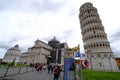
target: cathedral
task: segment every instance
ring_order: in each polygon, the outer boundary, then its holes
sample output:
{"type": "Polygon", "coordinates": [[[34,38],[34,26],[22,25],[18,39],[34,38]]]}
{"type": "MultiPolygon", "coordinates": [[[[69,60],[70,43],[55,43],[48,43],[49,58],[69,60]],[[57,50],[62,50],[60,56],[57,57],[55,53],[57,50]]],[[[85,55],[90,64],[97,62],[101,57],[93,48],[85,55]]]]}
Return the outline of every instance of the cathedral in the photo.
{"type": "Polygon", "coordinates": [[[94,70],[112,71],[118,71],[118,68],[115,61],[113,53],[111,49],[110,44],[107,38],[107,34],[105,33],[104,26],[103,27],[102,22],[100,18],[98,13],[97,8],[94,7],[92,3],[88,2],[84,4],[80,7],[79,12],[80,10],[79,16],[80,22],[81,32],[84,45],[84,49],[88,57],[90,64],[89,69],[94,70]]]}
{"type": "Polygon", "coordinates": [[[69,58],[73,58],[73,53],[67,44],[67,42],[61,43],[55,38],[57,37],[55,37],[49,41],[47,42],[49,43],[46,43],[38,39],[37,39],[32,47],[29,47],[27,52],[25,52],[21,53],[21,50],[20,50],[18,45],[15,45],[15,47],[9,49],[6,53],[3,59],[3,62],[11,62],[15,61],[16,63],[17,65],[17,63],[24,64],[29,64],[27,65],[32,64],[38,63],[45,64],[57,64],[64,65],[64,58],[69,57],[69,58]]]}

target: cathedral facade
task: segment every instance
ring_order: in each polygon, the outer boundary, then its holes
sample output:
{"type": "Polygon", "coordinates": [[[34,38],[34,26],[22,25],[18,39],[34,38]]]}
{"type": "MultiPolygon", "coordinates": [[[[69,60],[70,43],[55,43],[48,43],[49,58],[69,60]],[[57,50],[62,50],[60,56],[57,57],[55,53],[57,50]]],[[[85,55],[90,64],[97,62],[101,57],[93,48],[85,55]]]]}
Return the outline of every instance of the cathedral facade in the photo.
{"type": "Polygon", "coordinates": [[[36,40],[34,45],[32,47],[28,48],[28,52],[25,52],[21,54],[21,57],[19,62],[22,63],[29,64],[33,63],[32,64],[38,63],[45,64],[47,63],[47,58],[50,54],[52,50],[52,47],[50,46],[46,43],[38,39],[39,40],[36,40]]]}
{"type": "Polygon", "coordinates": [[[103,26],[97,10],[93,5],[92,3],[88,2],[86,3],[81,6],[79,10],[80,12],[79,16],[80,22],[81,32],[84,45],[84,49],[87,54],[90,64],[89,69],[96,70],[113,71],[118,71],[118,68],[115,61],[113,53],[111,49],[110,44],[107,38],[107,35],[104,30],[104,26],[103,26]]]}

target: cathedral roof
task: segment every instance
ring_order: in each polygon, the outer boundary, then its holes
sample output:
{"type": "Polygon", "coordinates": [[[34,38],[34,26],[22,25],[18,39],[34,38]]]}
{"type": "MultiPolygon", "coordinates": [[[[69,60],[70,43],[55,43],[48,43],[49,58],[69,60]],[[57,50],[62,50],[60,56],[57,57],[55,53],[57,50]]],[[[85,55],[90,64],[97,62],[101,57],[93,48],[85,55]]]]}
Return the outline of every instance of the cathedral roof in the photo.
{"type": "Polygon", "coordinates": [[[18,44],[13,47],[8,50],[11,50],[20,51],[19,46],[18,44]]]}
{"type": "Polygon", "coordinates": [[[60,45],[57,45],[61,43],[56,39],[56,37],[53,38],[53,39],[48,42],[48,46],[49,45],[54,48],[56,48],[60,45]]]}
{"type": "Polygon", "coordinates": [[[60,43],[56,38],[55,35],[54,38],[50,41],[60,43]]]}

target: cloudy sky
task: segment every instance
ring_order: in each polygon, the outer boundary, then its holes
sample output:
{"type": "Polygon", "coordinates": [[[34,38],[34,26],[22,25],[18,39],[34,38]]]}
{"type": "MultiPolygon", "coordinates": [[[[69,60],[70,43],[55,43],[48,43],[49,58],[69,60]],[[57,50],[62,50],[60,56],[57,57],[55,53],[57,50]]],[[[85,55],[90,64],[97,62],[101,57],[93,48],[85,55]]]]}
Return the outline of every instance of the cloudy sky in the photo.
{"type": "Polygon", "coordinates": [[[80,27],[78,15],[79,15],[79,9],[82,4],[86,2],[91,2],[98,10],[98,12],[102,21],[103,26],[105,27],[105,31],[107,34],[108,39],[110,43],[112,49],[115,54],[115,55],[119,55],[120,49],[120,21],[120,8],[119,10],[120,5],[120,1],[118,0],[0,0],[0,58],[4,58],[3,57],[6,51],[7,50],[17,44],[18,44],[22,52],[28,51],[27,50],[28,48],[33,46],[35,41],[38,39],[39,39],[47,43],[50,40],[55,36],[61,43],[63,42],[67,42],[70,48],[80,44],[81,53],[82,52],[84,52],[83,48],[83,44],[82,39],[80,27]]]}

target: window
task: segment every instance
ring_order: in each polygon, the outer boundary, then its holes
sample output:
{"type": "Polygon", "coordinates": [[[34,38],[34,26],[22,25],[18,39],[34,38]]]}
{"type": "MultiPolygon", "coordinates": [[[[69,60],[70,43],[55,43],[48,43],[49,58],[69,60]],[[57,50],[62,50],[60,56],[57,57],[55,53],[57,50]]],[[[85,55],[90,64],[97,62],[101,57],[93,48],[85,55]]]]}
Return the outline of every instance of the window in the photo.
{"type": "Polygon", "coordinates": [[[99,63],[100,67],[102,66],[101,63],[99,63]]]}

